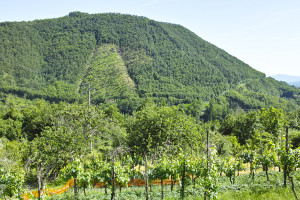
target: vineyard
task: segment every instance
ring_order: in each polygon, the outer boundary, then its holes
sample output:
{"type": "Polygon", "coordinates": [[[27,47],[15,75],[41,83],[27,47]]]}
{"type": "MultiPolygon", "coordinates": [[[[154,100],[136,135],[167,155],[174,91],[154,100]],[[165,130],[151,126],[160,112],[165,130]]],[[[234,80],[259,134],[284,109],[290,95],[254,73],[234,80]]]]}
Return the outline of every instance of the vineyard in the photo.
{"type": "Polygon", "coordinates": [[[1,168],[0,173],[0,198],[43,199],[57,200],[62,199],[185,199],[274,199],[274,193],[279,193],[280,199],[298,199],[300,183],[300,166],[299,131],[299,112],[287,114],[273,107],[256,111],[229,114],[221,121],[198,122],[177,107],[171,107],[147,101],[130,116],[122,115],[115,106],[99,108],[91,106],[89,110],[86,105],[62,103],[53,105],[41,100],[22,107],[13,107],[12,103],[3,109],[0,130],[6,134],[0,141],[1,168]],[[11,139],[14,137],[18,138],[18,133],[23,134],[25,138],[11,139]]]}
{"type": "MultiPolygon", "coordinates": [[[[39,192],[41,192],[41,196],[50,196],[62,194],[66,192],[71,188],[74,187],[74,179],[70,179],[62,188],[58,189],[44,189],[39,192]]],[[[145,186],[145,180],[143,179],[133,179],[135,180],[130,180],[127,185],[127,187],[141,186],[145,186]]],[[[24,200],[29,200],[32,198],[38,198],[38,191],[32,191],[23,194],[24,200]]],[[[105,188],[106,183],[104,182],[96,182],[94,179],[93,188],[105,188]]],[[[178,181],[175,181],[171,182],[171,180],[163,180],[163,185],[179,184],[178,183],[178,181]]],[[[151,180],[151,185],[161,185],[161,180],[153,180],[152,182],[151,180]]],[[[118,184],[119,183],[115,182],[116,186],[118,186],[118,184]]],[[[149,182],[148,185],[150,185],[149,182]]]]}
{"type": "MultiPolygon", "coordinates": [[[[78,200],[78,192],[83,191],[85,198],[88,191],[97,188],[104,188],[104,195],[99,191],[98,198],[115,199],[117,187],[119,188],[118,199],[123,199],[121,190],[130,188],[145,188],[143,194],[145,199],[152,199],[149,194],[148,187],[152,187],[160,185],[160,199],[164,199],[164,190],[168,190],[167,193],[174,190],[178,198],[185,199],[205,197],[204,198],[215,199],[220,192],[228,191],[243,190],[250,187],[287,188],[294,194],[292,198],[298,199],[296,188],[300,186],[300,174],[296,171],[300,166],[300,149],[290,149],[287,141],[285,147],[271,151],[267,150],[260,154],[253,151],[245,151],[237,153],[235,158],[221,158],[217,156],[215,148],[207,148],[207,153],[205,157],[195,157],[180,154],[175,157],[168,157],[164,156],[157,160],[147,160],[147,156],[134,159],[128,156],[118,161],[113,160],[109,162],[98,159],[91,159],[89,163],[84,160],[77,159],[61,171],[64,178],[72,178],[61,188],[56,190],[46,189],[24,194],[24,200],[28,200],[35,197],[48,195],[50,199],[56,199],[55,195],[60,195],[66,192],[72,187],[74,187],[74,197],[78,200]],[[170,189],[165,188],[168,184],[170,189]]],[[[288,129],[285,137],[288,142],[288,129]]]]}
{"type": "Polygon", "coordinates": [[[300,90],[285,83],[276,81],[212,44],[200,38],[194,33],[179,25],[154,21],[148,18],[114,13],[92,14],[73,12],[66,16],[55,19],[36,20],[29,22],[0,22],[0,199],[96,200],[101,199],[231,199],[298,199],[300,183],[300,90]]]}

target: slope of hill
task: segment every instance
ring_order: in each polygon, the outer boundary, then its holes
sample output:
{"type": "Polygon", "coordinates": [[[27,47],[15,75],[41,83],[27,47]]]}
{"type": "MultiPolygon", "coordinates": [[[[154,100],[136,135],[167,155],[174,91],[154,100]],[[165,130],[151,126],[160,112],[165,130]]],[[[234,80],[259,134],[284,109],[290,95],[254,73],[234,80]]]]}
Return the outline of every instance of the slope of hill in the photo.
{"type": "Polygon", "coordinates": [[[10,22],[0,23],[0,90],[3,94],[12,93],[29,98],[43,98],[55,101],[76,101],[82,99],[79,94],[84,91],[83,84],[89,82],[96,90],[92,96],[95,103],[116,102],[123,112],[131,112],[143,98],[151,98],[157,101],[164,101],[170,105],[179,104],[187,104],[197,100],[208,101],[223,95],[228,101],[231,108],[241,107],[247,109],[265,107],[272,105],[287,109],[297,108],[297,100],[295,96],[299,94],[299,90],[269,78],[226,52],[207,42],[180,25],[158,22],[142,17],[118,14],[89,14],[77,12],[72,12],[67,16],[55,19],[39,20],[28,22],[10,22]]]}
{"type": "Polygon", "coordinates": [[[278,75],[270,76],[279,81],[283,81],[289,84],[290,85],[298,87],[300,87],[300,77],[298,76],[294,76],[282,74],[276,74],[278,75]]]}
{"type": "Polygon", "coordinates": [[[289,83],[289,84],[294,86],[300,88],[300,81],[296,82],[293,82],[289,83]]]}

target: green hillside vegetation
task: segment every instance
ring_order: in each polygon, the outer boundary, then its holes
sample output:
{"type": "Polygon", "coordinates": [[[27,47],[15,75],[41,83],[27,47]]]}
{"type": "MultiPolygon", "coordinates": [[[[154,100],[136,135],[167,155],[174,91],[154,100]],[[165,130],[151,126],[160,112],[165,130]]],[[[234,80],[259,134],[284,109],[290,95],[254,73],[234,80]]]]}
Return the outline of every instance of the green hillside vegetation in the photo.
{"type": "MultiPolygon", "coordinates": [[[[36,190],[44,188],[61,188],[70,178],[75,178],[79,189],[69,190],[66,194],[50,196],[49,199],[138,199],[145,198],[146,194],[145,187],[126,187],[130,179],[144,179],[149,176],[149,181],[156,179],[167,179],[171,176],[173,180],[181,183],[171,186],[151,186],[150,195],[156,199],[161,199],[160,195],[173,199],[178,199],[185,195],[186,199],[204,199],[207,195],[212,198],[228,196],[224,199],[232,199],[232,194],[238,195],[235,199],[261,198],[267,195],[266,199],[273,199],[279,190],[283,192],[280,199],[291,199],[291,184],[295,184],[296,192],[299,196],[300,176],[299,172],[300,146],[300,108],[296,111],[287,113],[282,110],[271,107],[267,109],[245,112],[241,110],[231,114],[227,114],[221,121],[215,120],[204,123],[197,123],[196,119],[187,115],[177,106],[159,105],[149,100],[143,102],[132,115],[122,115],[116,106],[112,105],[103,108],[92,106],[88,109],[87,104],[61,102],[57,104],[38,99],[32,101],[10,95],[0,105],[0,198],[18,198],[24,192],[30,192],[30,187],[36,190]],[[106,189],[93,188],[96,181],[106,181],[106,189]],[[284,183],[283,173],[284,169],[288,170],[286,186],[284,183]],[[286,137],[285,128],[289,127],[290,137],[286,137]],[[140,168],[148,167],[148,176],[140,168]],[[285,138],[292,145],[286,149],[285,138]],[[209,145],[209,158],[207,161],[207,141],[209,145]],[[118,186],[113,185],[114,181],[118,182],[118,186]],[[282,172],[277,172],[280,167],[282,172]]],[[[210,102],[209,110],[219,113],[224,112],[225,97],[210,102]]],[[[198,108],[201,102],[190,104],[194,108],[198,108]]],[[[187,107],[186,112],[195,112],[198,110],[187,107]]]]}
{"type": "MultiPolygon", "coordinates": [[[[87,67],[87,72],[81,84],[90,83],[95,90],[93,98],[95,103],[97,104],[101,103],[114,102],[114,100],[127,98],[131,96],[134,97],[138,97],[136,91],[135,84],[131,78],[128,74],[127,69],[123,60],[120,54],[116,45],[108,44],[104,44],[95,49],[95,51],[87,67]]],[[[84,91],[83,85],[81,85],[80,91],[84,91]]]]}
{"type": "Polygon", "coordinates": [[[77,12],[72,12],[67,16],[55,19],[38,20],[29,22],[8,22],[0,23],[0,87],[1,95],[13,94],[31,99],[42,98],[55,102],[64,101],[70,102],[81,101],[85,98],[80,95],[84,83],[90,82],[92,88],[97,88],[92,97],[92,102],[97,104],[115,102],[123,113],[132,113],[144,98],[150,98],[157,102],[164,102],[169,105],[190,104],[194,101],[208,101],[223,95],[229,103],[229,108],[255,109],[265,107],[274,106],[288,110],[296,108],[299,103],[299,90],[270,78],[265,78],[264,74],[255,70],[246,64],[222,50],[200,38],[189,30],[179,25],[157,22],[144,17],[109,13],[105,14],[89,14],[77,12]]]}
{"type": "Polygon", "coordinates": [[[149,195],[155,199],[233,199],[290,199],[292,191],[296,199],[300,185],[300,123],[300,89],[265,76],[226,52],[207,42],[180,25],[158,22],[142,17],[118,14],[91,14],[73,12],[65,17],[27,22],[0,22],[0,199],[22,198],[22,194],[32,189],[39,191],[44,188],[61,188],[70,178],[76,182],[73,189],[62,195],[55,195],[46,199],[149,199],[149,195]],[[138,178],[149,182],[159,178],[161,186],[127,188],[129,180],[138,178]],[[170,178],[179,185],[163,186],[164,179],[170,178]],[[93,188],[97,182],[104,182],[104,189],[93,188]],[[87,100],[87,92],[90,92],[91,106],[87,100]]]}

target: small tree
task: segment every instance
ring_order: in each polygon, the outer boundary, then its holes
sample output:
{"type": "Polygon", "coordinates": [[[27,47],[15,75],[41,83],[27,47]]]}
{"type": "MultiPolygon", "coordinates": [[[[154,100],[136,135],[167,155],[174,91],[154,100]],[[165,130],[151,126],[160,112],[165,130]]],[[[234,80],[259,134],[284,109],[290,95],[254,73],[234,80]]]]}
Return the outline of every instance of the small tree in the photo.
{"type": "Polygon", "coordinates": [[[231,184],[235,184],[235,172],[237,168],[237,164],[234,160],[233,162],[228,162],[225,164],[225,168],[224,172],[226,176],[230,179],[230,182],[231,184]]]}
{"type": "Polygon", "coordinates": [[[90,186],[91,182],[91,173],[88,171],[84,170],[80,175],[78,178],[79,186],[79,187],[83,188],[84,192],[84,195],[86,195],[86,189],[90,186]]]}
{"type": "Polygon", "coordinates": [[[217,158],[215,164],[220,175],[221,177],[223,172],[224,174],[225,169],[225,160],[219,157],[218,160],[217,158]]]}
{"type": "Polygon", "coordinates": [[[195,189],[195,187],[196,179],[200,179],[203,175],[203,169],[205,169],[206,165],[204,164],[206,164],[203,158],[199,157],[193,157],[190,159],[189,166],[187,169],[188,170],[188,174],[193,174],[194,176],[193,178],[192,176],[192,181],[194,189],[195,189]]]}
{"type": "Polygon", "coordinates": [[[276,162],[276,156],[273,151],[269,150],[265,150],[262,155],[259,155],[258,158],[258,164],[261,164],[263,167],[266,173],[267,181],[269,181],[268,171],[270,167],[274,165],[276,162]]]}
{"type": "Polygon", "coordinates": [[[78,159],[77,159],[74,161],[69,165],[63,169],[62,168],[62,173],[66,178],[70,179],[70,178],[74,179],[74,194],[75,200],[77,200],[77,179],[82,176],[83,172],[84,174],[84,169],[80,160],[78,159]]]}
{"type": "MultiPolygon", "coordinates": [[[[110,157],[112,158],[111,161],[111,179],[112,189],[111,198],[112,200],[115,199],[115,184],[117,180],[117,174],[116,156],[120,155],[128,151],[128,149],[122,146],[117,146],[119,147],[114,147],[109,153],[110,157]]],[[[119,168],[120,178],[119,181],[121,182],[119,183],[126,184],[122,181],[124,181],[121,177],[126,175],[124,175],[119,168]]],[[[128,184],[129,178],[129,174],[127,174],[125,178],[123,177],[123,178],[128,180],[127,182],[128,184]]]]}
{"type": "MultiPolygon", "coordinates": [[[[204,199],[208,198],[206,197],[216,199],[217,197],[217,193],[219,186],[218,182],[216,181],[218,180],[217,175],[217,170],[216,166],[212,163],[210,167],[208,168],[204,168],[202,173],[202,177],[200,178],[201,182],[200,182],[204,188],[205,194],[204,199]]],[[[207,160],[206,162],[205,160],[205,166],[206,164],[207,160]]]]}
{"type": "Polygon", "coordinates": [[[118,162],[116,163],[115,164],[116,181],[116,182],[119,186],[120,191],[121,193],[121,188],[127,186],[128,186],[128,184],[130,180],[130,167],[129,165],[125,166],[123,165],[119,162],[118,162]]]}
{"type": "Polygon", "coordinates": [[[106,162],[99,159],[96,159],[92,160],[92,179],[95,181],[100,182],[104,182],[105,194],[107,194],[107,188],[109,184],[110,182],[111,184],[111,168],[110,164],[106,162]]]}
{"type": "Polygon", "coordinates": [[[258,162],[256,154],[256,153],[257,152],[253,151],[250,150],[246,152],[242,154],[241,153],[242,160],[243,158],[243,163],[249,163],[250,165],[250,176],[252,176],[252,180],[254,183],[255,173],[255,172],[258,167],[258,162]]]}
{"type": "Polygon", "coordinates": [[[276,139],[279,135],[279,130],[287,123],[284,117],[283,110],[279,109],[277,109],[271,106],[269,109],[261,109],[259,113],[259,120],[261,124],[264,131],[269,133],[276,137],[276,139]]]}
{"type": "Polygon", "coordinates": [[[22,186],[24,182],[24,171],[22,170],[7,172],[2,169],[0,169],[0,188],[1,188],[0,192],[0,196],[3,196],[6,200],[6,196],[7,197],[11,198],[17,195],[18,197],[18,198],[22,199],[20,195],[22,191],[22,186]]]}
{"type": "Polygon", "coordinates": [[[151,176],[154,177],[151,179],[160,179],[161,181],[161,198],[162,200],[164,196],[163,191],[163,183],[164,179],[165,179],[169,178],[170,174],[169,175],[168,164],[166,157],[162,157],[154,167],[153,171],[151,176]]]}
{"type": "Polygon", "coordinates": [[[179,160],[174,157],[173,158],[169,158],[168,165],[168,172],[171,177],[171,191],[173,191],[173,188],[176,182],[176,180],[178,180],[180,176],[179,175],[179,170],[178,172],[179,164],[180,166],[179,160]]]}
{"type": "Polygon", "coordinates": [[[294,183],[292,173],[295,169],[295,168],[300,167],[300,163],[299,165],[300,159],[300,148],[294,150],[292,149],[285,150],[287,149],[283,148],[282,148],[279,153],[280,157],[280,163],[282,167],[286,166],[286,176],[290,181],[292,185],[292,189],[296,199],[298,199],[294,186],[294,183]]]}

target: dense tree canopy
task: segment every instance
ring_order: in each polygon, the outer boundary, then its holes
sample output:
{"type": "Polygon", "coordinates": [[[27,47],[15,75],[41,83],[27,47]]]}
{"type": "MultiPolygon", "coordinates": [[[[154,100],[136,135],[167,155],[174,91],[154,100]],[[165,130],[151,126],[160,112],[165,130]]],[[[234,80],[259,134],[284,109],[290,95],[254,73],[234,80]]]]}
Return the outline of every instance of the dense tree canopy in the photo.
{"type": "Polygon", "coordinates": [[[181,148],[186,146],[186,145],[190,146],[192,143],[197,148],[198,144],[196,145],[197,141],[197,137],[199,140],[201,137],[200,129],[193,118],[186,116],[183,112],[179,111],[177,107],[169,107],[165,106],[159,107],[152,103],[145,105],[142,109],[134,113],[132,118],[128,126],[129,138],[128,145],[136,152],[141,152],[139,153],[147,152],[160,148],[166,149],[174,147],[181,148]]]}
{"type": "MultiPolygon", "coordinates": [[[[253,69],[246,64],[213,45],[205,41],[185,28],[179,25],[158,22],[142,17],[118,14],[97,14],[91,15],[74,11],[67,16],[55,19],[38,20],[30,22],[10,22],[0,23],[0,89],[1,95],[11,93],[31,99],[42,98],[57,102],[64,100],[70,102],[84,99],[79,94],[85,91],[83,83],[90,83],[96,90],[92,95],[92,101],[96,103],[117,102],[119,109],[125,113],[132,113],[139,103],[141,98],[152,98],[155,102],[164,101],[170,105],[187,104],[200,100],[206,101],[224,95],[231,108],[241,107],[251,109],[273,106],[292,111],[296,106],[299,90],[281,82],[276,81],[253,69]]],[[[210,105],[211,112],[219,112],[216,106],[210,105]]],[[[211,118],[208,113],[207,117],[211,118]]]]}
{"type": "Polygon", "coordinates": [[[128,184],[129,178],[143,177],[148,180],[148,171],[151,178],[160,178],[163,192],[163,179],[170,175],[172,180],[176,182],[181,177],[183,196],[185,184],[193,183],[194,189],[200,186],[207,196],[217,193],[217,166],[220,173],[225,173],[234,185],[235,170],[240,170],[243,162],[250,164],[250,172],[253,178],[259,165],[263,165],[267,176],[269,167],[281,165],[291,170],[297,167],[298,151],[283,146],[283,138],[286,128],[292,129],[290,139],[295,148],[300,146],[300,90],[269,78],[222,50],[200,38],[182,26],[154,21],[143,17],[118,14],[90,14],[73,12],[67,16],[55,19],[38,20],[29,22],[0,22],[0,198],[13,198],[20,194],[24,182],[41,190],[47,183],[57,180],[64,180],[59,175],[65,174],[69,178],[77,178],[79,186],[85,188],[95,180],[103,180],[106,191],[111,186],[114,195],[115,182],[120,185],[120,189],[128,184]],[[142,174],[139,167],[150,167],[142,174]]]}

